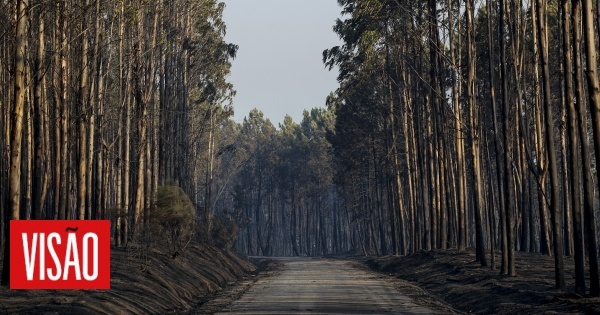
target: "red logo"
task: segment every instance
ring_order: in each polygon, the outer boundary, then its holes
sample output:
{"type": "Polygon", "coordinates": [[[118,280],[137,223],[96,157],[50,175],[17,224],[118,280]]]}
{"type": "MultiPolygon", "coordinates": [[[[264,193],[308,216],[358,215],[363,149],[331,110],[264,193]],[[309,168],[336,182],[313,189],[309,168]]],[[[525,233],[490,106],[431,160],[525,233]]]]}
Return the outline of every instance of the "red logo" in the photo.
{"type": "Polygon", "coordinates": [[[110,221],[106,220],[12,220],[10,224],[10,289],[110,289],[110,221]]]}

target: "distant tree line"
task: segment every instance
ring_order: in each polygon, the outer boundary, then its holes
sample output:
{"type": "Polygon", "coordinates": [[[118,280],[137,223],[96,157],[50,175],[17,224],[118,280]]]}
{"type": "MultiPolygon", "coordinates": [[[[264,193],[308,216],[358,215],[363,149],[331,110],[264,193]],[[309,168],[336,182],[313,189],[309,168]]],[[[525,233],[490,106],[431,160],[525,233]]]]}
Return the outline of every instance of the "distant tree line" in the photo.
{"type": "Polygon", "coordinates": [[[231,205],[220,207],[230,209],[240,217],[245,218],[244,230],[237,239],[236,248],[251,255],[312,256],[349,250],[348,232],[350,223],[344,212],[336,187],[333,182],[333,168],[331,146],[326,137],[334,129],[334,117],[331,111],[324,109],[314,109],[304,112],[301,124],[296,123],[287,115],[278,129],[255,108],[237,127],[239,133],[234,142],[237,158],[241,160],[239,170],[230,186],[231,205]]]}

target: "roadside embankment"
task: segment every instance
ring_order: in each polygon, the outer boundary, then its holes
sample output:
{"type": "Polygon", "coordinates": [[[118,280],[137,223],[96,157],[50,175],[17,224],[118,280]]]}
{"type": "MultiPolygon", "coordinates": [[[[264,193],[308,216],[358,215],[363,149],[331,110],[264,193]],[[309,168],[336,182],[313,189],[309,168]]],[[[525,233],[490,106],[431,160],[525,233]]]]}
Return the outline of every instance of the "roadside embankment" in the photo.
{"type": "Polygon", "coordinates": [[[174,258],[166,252],[156,249],[111,248],[111,289],[94,291],[70,291],[40,290],[28,291],[10,290],[5,287],[0,288],[0,314],[59,314],[156,314],[179,313],[191,310],[207,295],[256,272],[256,266],[250,262],[231,252],[207,245],[192,244],[183,252],[174,258]]]}
{"type": "MultiPolygon", "coordinates": [[[[488,267],[482,267],[475,260],[475,253],[472,251],[460,252],[448,250],[445,251],[423,251],[407,256],[389,256],[377,258],[369,258],[365,262],[370,268],[386,274],[391,278],[397,278],[408,281],[424,290],[413,294],[429,299],[441,301],[463,312],[482,314],[584,314],[600,314],[600,298],[587,298],[573,294],[574,275],[573,260],[569,257],[565,257],[565,269],[567,285],[567,292],[554,290],[554,263],[552,257],[534,253],[516,253],[517,277],[501,276],[498,269],[492,270],[488,267]]],[[[500,255],[496,255],[496,262],[499,263],[500,255]]]]}

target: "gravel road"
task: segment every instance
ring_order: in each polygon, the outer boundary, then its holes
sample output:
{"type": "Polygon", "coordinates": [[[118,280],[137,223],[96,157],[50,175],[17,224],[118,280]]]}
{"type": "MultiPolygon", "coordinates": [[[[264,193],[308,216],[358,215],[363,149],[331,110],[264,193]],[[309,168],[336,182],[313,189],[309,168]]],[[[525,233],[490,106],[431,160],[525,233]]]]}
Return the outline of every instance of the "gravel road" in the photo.
{"type": "Polygon", "coordinates": [[[282,265],[275,274],[258,280],[241,298],[222,311],[229,314],[388,314],[432,314],[437,312],[430,309],[417,305],[408,297],[399,292],[387,282],[374,274],[355,266],[356,262],[340,260],[300,258],[279,258],[282,265]]]}

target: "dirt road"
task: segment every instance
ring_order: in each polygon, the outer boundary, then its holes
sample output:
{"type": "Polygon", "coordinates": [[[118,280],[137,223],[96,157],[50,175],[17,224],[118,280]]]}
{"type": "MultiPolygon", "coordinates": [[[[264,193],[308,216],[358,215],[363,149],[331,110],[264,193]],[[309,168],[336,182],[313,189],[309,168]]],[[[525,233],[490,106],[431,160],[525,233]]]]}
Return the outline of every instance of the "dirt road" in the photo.
{"type": "Polygon", "coordinates": [[[238,300],[222,311],[231,314],[293,314],[302,313],[317,314],[321,313],[358,314],[377,314],[381,313],[408,314],[431,314],[436,312],[430,309],[416,305],[412,300],[396,290],[390,284],[371,273],[355,266],[355,262],[336,260],[301,258],[286,258],[280,260],[282,265],[278,272],[271,276],[260,279],[238,300]]]}

